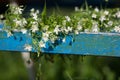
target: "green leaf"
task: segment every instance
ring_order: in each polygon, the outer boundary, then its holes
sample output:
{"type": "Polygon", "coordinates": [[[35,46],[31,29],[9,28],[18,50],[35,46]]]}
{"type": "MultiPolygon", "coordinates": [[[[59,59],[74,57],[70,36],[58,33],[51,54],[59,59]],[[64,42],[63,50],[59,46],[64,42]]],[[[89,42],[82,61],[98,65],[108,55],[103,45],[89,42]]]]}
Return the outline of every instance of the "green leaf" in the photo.
{"type": "Polygon", "coordinates": [[[43,10],[41,14],[42,18],[42,19],[45,23],[46,17],[47,10],[46,5],[46,0],[45,1],[45,2],[43,10]]]}

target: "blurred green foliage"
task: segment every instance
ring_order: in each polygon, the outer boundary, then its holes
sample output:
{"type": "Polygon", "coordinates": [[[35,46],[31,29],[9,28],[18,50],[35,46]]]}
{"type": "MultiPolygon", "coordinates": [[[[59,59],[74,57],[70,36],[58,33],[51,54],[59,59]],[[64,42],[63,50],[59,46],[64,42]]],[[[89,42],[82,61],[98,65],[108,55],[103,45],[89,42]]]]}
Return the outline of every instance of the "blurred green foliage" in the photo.
{"type": "Polygon", "coordinates": [[[120,66],[119,62],[120,58],[112,57],[93,56],[88,56],[72,55],[54,55],[54,57],[52,57],[52,61],[50,58],[46,58],[47,55],[48,57],[48,54],[44,54],[41,58],[38,59],[34,59],[34,56],[35,54],[32,54],[32,59],[36,60],[34,61],[35,63],[36,68],[36,72],[38,72],[36,80],[118,80],[120,79],[119,75],[120,77],[120,71],[118,67],[120,67],[120,66]]]}
{"type": "Polygon", "coordinates": [[[28,80],[28,76],[27,71],[24,65],[24,63],[21,57],[21,54],[17,52],[0,52],[0,80],[28,80]]]}
{"type": "MultiPolygon", "coordinates": [[[[36,80],[120,80],[120,71],[119,66],[120,68],[120,62],[119,64],[120,58],[118,57],[110,57],[94,56],[90,56],[72,55],[52,55],[52,56],[48,54],[43,54],[43,56],[39,58],[36,58],[37,54],[35,53],[31,53],[31,57],[34,62],[34,69],[36,73],[36,80]]],[[[28,72],[24,65],[24,63],[22,59],[21,54],[17,52],[0,52],[0,80],[29,80],[28,77],[28,72]]]]}

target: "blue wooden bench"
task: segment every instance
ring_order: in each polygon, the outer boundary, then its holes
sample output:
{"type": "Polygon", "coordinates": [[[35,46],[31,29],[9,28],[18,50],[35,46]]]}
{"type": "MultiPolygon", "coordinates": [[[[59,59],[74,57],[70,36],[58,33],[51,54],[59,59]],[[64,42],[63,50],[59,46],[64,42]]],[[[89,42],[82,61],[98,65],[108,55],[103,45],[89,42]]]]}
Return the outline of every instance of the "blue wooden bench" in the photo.
{"type": "MultiPolygon", "coordinates": [[[[42,49],[42,52],[46,53],[59,54],[71,54],[88,55],[92,55],[109,56],[115,56],[119,57],[120,55],[120,34],[118,33],[80,33],[79,35],[75,35],[75,40],[76,41],[72,42],[72,38],[69,36],[67,38],[65,43],[62,43],[54,48],[55,49],[47,48],[42,49]]],[[[2,31],[2,26],[4,25],[0,25],[0,50],[7,51],[15,51],[26,52],[26,50],[24,50],[24,45],[27,44],[32,44],[32,41],[31,36],[20,33],[15,33],[14,36],[9,37],[8,39],[7,34],[5,31],[2,31]]],[[[32,50],[32,52],[37,52],[34,50],[32,50]]]]}
{"type": "MultiPolygon", "coordinates": [[[[115,56],[119,57],[120,55],[120,34],[118,33],[80,33],[79,35],[75,35],[75,40],[73,43],[72,40],[71,36],[67,36],[66,42],[56,46],[54,49],[48,48],[50,47],[42,49],[42,52],[47,53],[57,54],[55,53],[64,54],[72,54],[89,55],[93,55],[110,56],[115,56]]],[[[5,31],[2,31],[3,24],[0,24],[0,50],[5,51],[17,51],[26,52],[28,51],[24,50],[24,45],[27,44],[32,44],[32,41],[31,36],[27,35],[29,34],[15,33],[14,36],[9,37],[8,39],[7,34],[5,31]]],[[[87,3],[92,3],[96,4],[98,3],[96,2],[101,0],[94,1],[90,0],[91,1],[93,2],[90,2],[89,1],[89,0],[87,1],[89,2],[87,3]]],[[[37,52],[36,50],[32,50],[32,52],[37,52]]],[[[113,1],[114,0],[111,0],[110,3],[113,1]]],[[[66,1],[70,2],[68,0],[66,1]]],[[[101,2],[104,3],[104,2],[105,1],[101,2]]],[[[70,0],[72,1],[74,0],[70,0]]],[[[117,1],[119,0],[115,0],[117,1]]]]}

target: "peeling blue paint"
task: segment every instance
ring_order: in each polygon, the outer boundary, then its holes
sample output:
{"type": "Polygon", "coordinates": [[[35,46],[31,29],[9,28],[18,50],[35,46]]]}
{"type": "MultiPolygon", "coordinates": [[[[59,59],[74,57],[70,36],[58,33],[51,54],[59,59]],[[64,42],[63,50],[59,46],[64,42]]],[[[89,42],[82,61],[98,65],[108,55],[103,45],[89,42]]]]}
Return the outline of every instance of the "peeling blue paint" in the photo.
{"type": "MultiPolygon", "coordinates": [[[[109,56],[115,56],[119,57],[120,55],[120,34],[118,33],[81,33],[79,34],[74,36],[74,41],[73,41],[71,36],[70,35],[66,37],[66,38],[65,42],[63,42],[59,44],[53,48],[49,47],[48,43],[46,44],[47,46],[46,48],[42,49],[42,52],[46,53],[59,54],[71,54],[88,55],[92,55],[109,56]]],[[[32,40],[31,36],[27,35],[29,34],[24,34],[16,32],[14,35],[14,36],[9,37],[8,39],[7,34],[5,31],[0,31],[0,50],[7,51],[20,51],[22,52],[27,50],[24,50],[24,45],[27,44],[31,44],[32,46],[32,40]]],[[[34,50],[32,50],[32,52],[37,52],[34,50]]]]}

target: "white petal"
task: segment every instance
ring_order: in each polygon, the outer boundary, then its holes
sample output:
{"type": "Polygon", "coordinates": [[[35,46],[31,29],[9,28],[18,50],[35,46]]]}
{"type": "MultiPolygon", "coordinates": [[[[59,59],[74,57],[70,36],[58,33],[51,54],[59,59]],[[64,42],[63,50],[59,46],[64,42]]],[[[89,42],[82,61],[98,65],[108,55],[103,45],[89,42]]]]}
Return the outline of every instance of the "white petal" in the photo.
{"type": "Polygon", "coordinates": [[[32,46],[28,44],[25,44],[24,49],[28,51],[31,51],[32,50],[32,46]]]}

